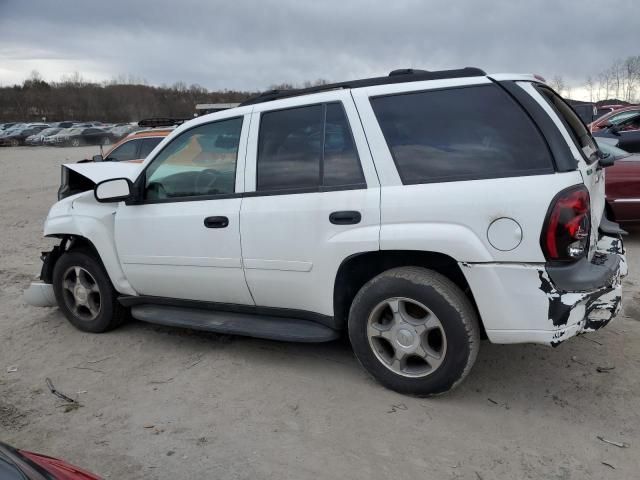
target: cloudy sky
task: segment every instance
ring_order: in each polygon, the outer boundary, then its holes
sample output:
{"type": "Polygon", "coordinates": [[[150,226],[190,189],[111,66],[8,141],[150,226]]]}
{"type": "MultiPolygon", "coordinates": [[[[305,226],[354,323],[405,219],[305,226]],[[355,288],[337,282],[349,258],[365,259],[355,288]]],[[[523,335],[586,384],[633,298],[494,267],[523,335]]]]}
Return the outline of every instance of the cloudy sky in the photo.
{"type": "Polygon", "coordinates": [[[22,81],[35,69],[47,80],[56,80],[77,71],[86,79],[101,81],[124,75],[145,79],[149,84],[196,83],[211,89],[262,89],[281,81],[295,83],[322,78],[335,81],[384,74],[393,69],[407,67],[437,69],[477,66],[489,72],[534,72],[550,78],[560,74],[571,85],[582,84],[588,74],[597,74],[618,58],[640,54],[640,6],[637,0],[488,0],[381,0],[377,1],[351,0],[230,0],[74,1],[0,0],[0,86],[22,81]]]}

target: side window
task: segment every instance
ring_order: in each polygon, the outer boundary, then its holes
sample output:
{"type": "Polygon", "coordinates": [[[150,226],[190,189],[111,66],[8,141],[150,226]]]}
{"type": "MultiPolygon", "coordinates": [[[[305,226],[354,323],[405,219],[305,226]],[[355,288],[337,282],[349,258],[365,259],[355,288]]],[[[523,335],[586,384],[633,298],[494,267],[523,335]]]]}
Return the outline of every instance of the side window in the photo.
{"type": "Polygon", "coordinates": [[[266,112],[261,115],[257,160],[257,191],[264,191],[345,186],[366,186],[353,139],[343,107],[340,103],[330,103],[266,112]]]}
{"type": "Polygon", "coordinates": [[[372,98],[371,103],[403,183],[410,184],[501,177],[553,172],[553,164],[549,149],[539,131],[519,105],[497,86],[493,85],[477,86],[399,94],[372,98]]]}
{"type": "Polygon", "coordinates": [[[106,160],[115,161],[127,161],[137,159],[137,153],[138,147],[140,140],[131,140],[116,148],[107,156],[106,160]]]}
{"type": "Polygon", "coordinates": [[[145,138],[141,140],[140,150],[138,154],[138,158],[145,159],[149,154],[163,139],[162,137],[152,137],[150,138],[145,138]]]}
{"type": "Polygon", "coordinates": [[[598,159],[597,152],[597,148],[587,128],[573,110],[561,97],[548,87],[538,86],[537,88],[543,97],[556,112],[562,121],[572,137],[575,144],[582,152],[588,163],[593,163],[598,159]]]}
{"type": "Polygon", "coordinates": [[[158,200],[186,197],[218,195],[235,193],[235,177],[237,156],[242,125],[242,117],[220,121],[199,126],[186,131],[175,138],[157,155],[146,170],[145,199],[158,200]]]}

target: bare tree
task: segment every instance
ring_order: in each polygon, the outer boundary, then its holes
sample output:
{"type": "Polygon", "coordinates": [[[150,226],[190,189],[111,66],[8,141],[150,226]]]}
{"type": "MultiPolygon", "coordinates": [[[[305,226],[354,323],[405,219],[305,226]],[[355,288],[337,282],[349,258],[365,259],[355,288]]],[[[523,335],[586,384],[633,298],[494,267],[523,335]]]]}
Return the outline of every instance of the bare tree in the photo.
{"type": "Polygon", "coordinates": [[[565,83],[561,75],[555,75],[552,79],[550,83],[551,87],[562,96],[564,91],[566,87],[565,83]]]}

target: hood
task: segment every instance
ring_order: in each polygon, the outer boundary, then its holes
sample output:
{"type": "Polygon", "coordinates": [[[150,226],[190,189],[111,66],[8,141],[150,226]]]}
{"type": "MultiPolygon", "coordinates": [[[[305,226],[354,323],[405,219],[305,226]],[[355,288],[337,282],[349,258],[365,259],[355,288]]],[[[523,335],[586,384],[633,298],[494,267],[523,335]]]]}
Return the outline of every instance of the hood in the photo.
{"type": "Polygon", "coordinates": [[[61,184],[58,190],[58,201],[79,193],[94,189],[97,184],[105,180],[119,178],[127,178],[132,181],[136,179],[141,169],[141,165],[127,162],[88,162],[84,163],[63,164],[62,168],[61,184]]]}
{"type": "Polygon", "coordinates": [[[96,184],[104,180],[118,178],[127,178],[132,181],[136,179],[141,169],[139,164],[134,164],[126,162],[87,162],[83,163],[64,164],[64,167],[77,173],[90,180],[96,184]]]}

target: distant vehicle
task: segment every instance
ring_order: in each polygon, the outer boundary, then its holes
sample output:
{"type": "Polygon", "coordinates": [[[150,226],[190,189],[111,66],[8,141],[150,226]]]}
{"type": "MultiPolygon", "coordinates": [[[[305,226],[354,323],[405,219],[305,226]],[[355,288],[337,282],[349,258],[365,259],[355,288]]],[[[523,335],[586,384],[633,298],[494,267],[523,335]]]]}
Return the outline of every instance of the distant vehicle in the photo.
{"type": "Polygon", "coordinates": [[[582,102],[578,103],[574,101],[575,102],[568,102],[572,107],[584,123],[587,124],[591,123],[597,116],[597,106],[593,103],[588,103],[582,102]]]}
{"type": "Polygon", "coordinates": [[[69,128],[79,123],[80,122],[74,121],[63,121],[59,122],[56,122],[50,126],[55,127],[53,126],[58,127],[63,129],[65,128],[69,128]]]}
{"type": "Polygon", "coordinates": [[[25,141],[29,136],[36,134],[45,129],[49,126],[35,126],[37,127],[22,128],[14,129],[6,131],[4,135],[0,136],[0,146],[12,146],[14,147],[26,144],[25,141]]]}
{"type": "Polygon", "coordinates": [[[26,138],[24,143],[27,145],[43,145],[45,138],[56,134],[63,130],[62,128],[58,127],[51,127],[45,129],[30,136],[26,138]]]}
{"type": "Polygon", "coordinates": [[[24,450],[19,450],[0,442],[0,479],[5,480],[101,480],[98,476],[80,468],[72,465],[62,460],[24,450]]]}
{"type": "Polygon", "coordinates": [[[117,124],[111,128],[111,132],[119,139],[123,138],[132,133],[140,129],[140,127],[135,124],[127,123],[122,124],[117,124]]]}
{"type": "Polygon", "coordinates": [[[618,140],[618,147],[632,153],[640,153],[640,111],[636,111],[634,115],[626,118],[614,125],[612,125],[604,129],[601,129],[593,133],[595,137],[604,137],[618,140]]]}
{"type": "Polygon", "coordinates": [[[640,105],[634,105],[613,110],[592,122],[589,126],[591,131],[594,132],[604,129],[617,124],[628,118],[633,117],[635,114],[640,113],[640,105]]]}
{"type": "Polygon", "coordinates": [[[142,162],[151,151],[167,136],[174,130],[172,129],[151,129],[132,133],[123,139],[104,155],[95,155],[92,161],[127,161],[137,163],[142,162]]]}
{"type": "Polygon", "coordinates": [[[83,145],[109,145],[114,142],[114,135],[101,128],[91,127],[86,128],[84,127],[75,126],[54,136],[52,141],[49,143],[58,146],[70,146],[77,147],[83,145]]]}
{"type": "Polygon", "coordinates": [[[26,124],[17,122],[11,122],[9,123],[4,123],[0,129],[1,130],[5,130],[5,131],[10,129],[15,128],[26,126],[26,124]]]}
{"type": "Polygon", "coordinates": [[[608,219],[624,224],[640,222],[640,154],[632,154],[616,146],[616,142],[610,143],[608,138],[597,138],[598,148],[605,154],[610,155],[615,161],[614,165],[607,168],[605,180],[605,190],[608,219]]]}

